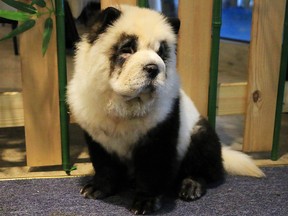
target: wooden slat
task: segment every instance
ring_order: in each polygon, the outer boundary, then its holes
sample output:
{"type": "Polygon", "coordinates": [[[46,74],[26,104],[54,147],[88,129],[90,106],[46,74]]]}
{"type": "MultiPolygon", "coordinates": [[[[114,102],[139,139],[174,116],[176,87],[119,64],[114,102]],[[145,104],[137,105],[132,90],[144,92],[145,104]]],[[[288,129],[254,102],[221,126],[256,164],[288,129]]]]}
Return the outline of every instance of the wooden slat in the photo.
{"type": "Polygon", "coordinates": [[[180,74],[183,88],[192,99],[202,115],[207,116],[208,98],[209,74],[210,63],[211,41],[212,8],[213,1],[208,1],[190,0],[188,1],[180,1],[179,5],[178,14],[181,21],[181,25],[179,33],[178,48],[178,70],[180,74]]]}
{"type": "Polygon", "coordinates": [[[0,128],[7,127],[14,127],[23,126],[24,124],[24,118],[23,111],[24,113],[23,107],[22,94],[19,92],[8,92],[6,93],[0,93],[0,128]]]}
{"type": "Polygon", "coordinates": [[[124,4],[136,5],[137,4],[137,0],[101,0],[101,9],[105,9],[107,7],[115,5],[124,4]]]}
{"type": "Polygon", "coordinates": [[[249,152],[271,151],[273,134],[278,82],[281,50],[283,27],[285,5],[286,1],[282,0],[273,1],[269,0],[255,0],[254,3],[252,23],[252,28],[250,48],[248,84],[248,91],[246,119],[243,150],[249,152]]]}
{"type": "MultiPolygon", "coordinates": [[[[20,38],[20,48],[23,84],[23,95],[25,123],[26,150],[27,152],[27,166],[35,166],[58,165],[62,163],[61,156],[60,126],[59,113],[58,81],[57,68],[56,33],[55,29],[53,30],[48,50],[44,58],[41,53],[43,29],[45,17],[37,20],[37,24],[30,30],[22,34],[20,38]]],[[[48,6],[50,7],[50,1],[47,1],[48,6]]]]}
{"type": "Polygon", "coordinates": [[[246,100],[247,94],[247,83],[243,82],[241,83],[225,83],[219,84],[218,89],[218,94],[217,115],[225,115],[240,114],[244,114],[246,111],[246,106],[247,98],[246,100]]]}

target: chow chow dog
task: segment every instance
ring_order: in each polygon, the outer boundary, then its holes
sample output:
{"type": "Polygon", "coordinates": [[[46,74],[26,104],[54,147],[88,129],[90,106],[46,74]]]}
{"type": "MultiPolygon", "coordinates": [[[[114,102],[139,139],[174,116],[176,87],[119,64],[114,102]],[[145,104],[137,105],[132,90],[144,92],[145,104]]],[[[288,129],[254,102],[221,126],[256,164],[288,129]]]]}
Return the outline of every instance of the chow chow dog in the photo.
{"type": "Polygon", "coordinates": [[[161,207],[161,198],[168,191],[172,189],[177,192],[180,199],[187,201],[192,201],[198,199],[205,194],[207,186],[223,181],[225,173],[260,177],[264,175],[248,156],[221,146],[218,136],[205,118],[201,116],[191,100],[180,87],[180,83],[176,68],[176,37],[180,25],[178,20],[170,19],[155,11],[138,7],[121,5],[116,7],[110,7],[101,12],[96,23],[89,34],[84,35],[78,44],[75,60],[75,72],[72,79],[68,85],[67,96],[70,109],[76,121],[84,129],[90,156],[95,172],[93,179],[84,186],[80,193],[86,198],[101,199],[114,194],[124,186],[134,187],[135,197],[130,210],[135,214],[148,214],[157,210],[161,207]]]}

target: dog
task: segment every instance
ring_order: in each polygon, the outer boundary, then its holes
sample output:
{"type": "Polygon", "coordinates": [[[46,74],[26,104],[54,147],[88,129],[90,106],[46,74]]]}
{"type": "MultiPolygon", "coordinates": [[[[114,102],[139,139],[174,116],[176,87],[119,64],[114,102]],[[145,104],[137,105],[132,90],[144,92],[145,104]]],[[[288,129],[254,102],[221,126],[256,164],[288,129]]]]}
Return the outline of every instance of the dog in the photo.
{"type": "Polygon", "coordinates": [[[110,7],[101,12],[90,33],[83,36],[77,47],[77,52],[75,58],[75,72],[67,88],[67,100],[71,111],[76,121],[84,130],[90,156],[95,172],[94,178],[84,186],[80,193],[86,198],[101,199],[114,194],[121,188],[125,186],[134,186],[135,196],[130,210],[135,214],[149,214],[161,208],[161,199],[166,192],[173,189],[183,201],[192,201],[198,199],[205,194],[207,186],[220,183],[225,179],[225,173],[258,177],[264,176],[263,172],[257,167],[247,155],[221,146],[220,141],[215,131],[205,118],[201,116],[191,100],[180,87],[180,83],[176,68],[176,44],[177,34],[180,24],[177,20],[169,19],[156,11],[132,6],[121,5],[116,7],[110,7]]]}

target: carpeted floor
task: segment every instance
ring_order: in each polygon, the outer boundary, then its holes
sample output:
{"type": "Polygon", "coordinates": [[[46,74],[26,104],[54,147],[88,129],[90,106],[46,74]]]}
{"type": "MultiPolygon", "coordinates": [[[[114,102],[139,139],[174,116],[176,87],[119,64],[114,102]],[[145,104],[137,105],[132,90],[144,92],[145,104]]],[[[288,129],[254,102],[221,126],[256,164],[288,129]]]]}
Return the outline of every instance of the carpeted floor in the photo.
{"type": "MultiPolygon", "coordinates": [[[[132,192],[124,192],[101,201],[85,199],[80,196],[79,191],[81,187],[87,179],[87,177],[75,177],[73,178],[49,179],[19,180],[0,181],[0,215],[23,215],[66,216],[85,215],[110,216],[114,215],[121,216],[131,215],[128,209],[133,197],[132,192]]],[[[162,210],[154,215],[189,216],[197,215],[198,216],[235,215],[272,216],[270,215],[284,216],[288,215],[288,166],[282,167],[264,168],[267,177],[262,179],[258,179],[246,177],[236,177],[228,176],[225,183],[215,188],[209,189],[206,195],[199,200],[188,203],[177,199],[165,198],[165,202],[162,210]]]]}

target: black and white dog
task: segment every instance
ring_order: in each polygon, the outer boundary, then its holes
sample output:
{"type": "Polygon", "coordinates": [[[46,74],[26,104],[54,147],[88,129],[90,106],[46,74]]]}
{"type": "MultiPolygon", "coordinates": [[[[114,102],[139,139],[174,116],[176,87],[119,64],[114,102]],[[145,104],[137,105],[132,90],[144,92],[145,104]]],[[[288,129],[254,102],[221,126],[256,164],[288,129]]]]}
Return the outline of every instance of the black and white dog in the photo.
{"type": "Polygon", "coordinates": [[[198,112],[193,103],[180,87],[178,75],[176,69],[176,58],[175,54],[176,38],[175,32],[180,26],[176,21],[172,26],[169,19],[152,10],[129,6],[119,6],[115,8],[108,8],[102,12],[91,33],[85,35],[79,43],[75,63],[75,73],[68,87],[68,103],[77,123],[84,129],[91,159],[96,173],[94,177],[81,191],[82,195],[87,198],[101,199],[115,193],[119,188],[132,181],[135,188],[135,197],[130,211],[136,214],[147,214],[159,209],[161,205],[161,196],[171,188],[175,188],[181,199],[188,201],[200,198],[205,192],[207,184],[223,181],[225,171],[231,174],[260,177],[264,175],[245,154],[221,147],[218,136],[208,123],[198,112]]]}

